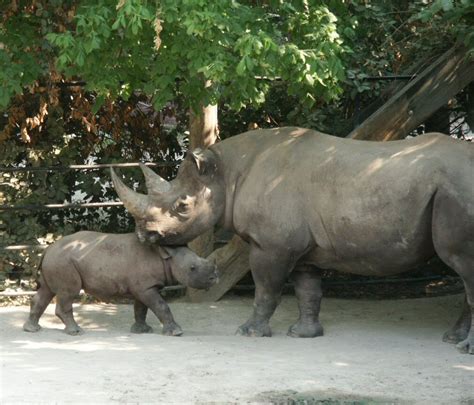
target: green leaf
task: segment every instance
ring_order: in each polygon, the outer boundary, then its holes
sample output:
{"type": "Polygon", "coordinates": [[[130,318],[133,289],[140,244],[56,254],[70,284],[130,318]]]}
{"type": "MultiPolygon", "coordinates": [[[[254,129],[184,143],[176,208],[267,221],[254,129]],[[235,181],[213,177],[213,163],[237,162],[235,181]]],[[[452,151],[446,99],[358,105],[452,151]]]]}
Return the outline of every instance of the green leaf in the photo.
{"type": "Polygon", "coordinates": [[[94,115],[97,114],[97,113],[104,103],[105,102],[105,98],[103,95],[99,95],[96,99],[94,104],[91,110],[94,115]]]}
{"type": "Polygon", "coordinates": [[[453,9],[453,1],[451,0],[441,0],[442,7],[444,11],[449,11],[453,9]]]}
{"type": "Polygon", "coordinates": [[[246,68],[246,60],[245,62],[246,57],[245,57],[241,59],[236,68],[236,72],[238,76],[242,76],[245,74],[246,68]]]}

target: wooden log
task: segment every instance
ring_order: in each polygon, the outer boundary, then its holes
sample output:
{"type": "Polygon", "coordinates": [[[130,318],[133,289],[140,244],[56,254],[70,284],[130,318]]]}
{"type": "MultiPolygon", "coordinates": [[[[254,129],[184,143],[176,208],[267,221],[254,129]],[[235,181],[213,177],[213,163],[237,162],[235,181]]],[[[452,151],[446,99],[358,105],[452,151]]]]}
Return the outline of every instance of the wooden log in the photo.
{"type": "Polygon", "coordinates": [[[199,256],[203,257],[207,257],[213,252],[214,248],[214,244],[215,238],[213,229],[210,229],[190,242],[188,243],[188,247],[199,256]]]}
{"type": "Polygon", "coordinates": [[[467,53],[465,48],[451,48],[431,65],[398,92],[386,103],[347,136],[354,139],[383,141],[399,139],[403,138],[422,123],[460,91],[474,80],[474,61],[467,53]]]}
{"type": "Polygon", "coordinates": [[[249,272],[249,245],[240,238],[239,236],[235,235],[228,244],[214,251],[207,259],[216,260],[219,273],[219,283],[215,285],[208,290],[198,290],[190,288],[187,289],[187,298],[192,302],[213,302],[218,300],[249,272]]]}

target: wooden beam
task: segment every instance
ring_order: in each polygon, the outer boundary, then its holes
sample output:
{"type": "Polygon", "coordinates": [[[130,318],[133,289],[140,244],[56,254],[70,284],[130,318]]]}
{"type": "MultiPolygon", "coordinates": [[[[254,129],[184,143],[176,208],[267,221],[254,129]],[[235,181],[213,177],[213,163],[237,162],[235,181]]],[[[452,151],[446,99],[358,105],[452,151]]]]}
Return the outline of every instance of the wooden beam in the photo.
{"type": "Polygon", "coordinates": [[[440,57],[413,80],[405,86],[359,126],[352,131],[347,137],[355,139],[384,141],[404,138],[413,130],[422,123],[460,91],[474,80],[474,60],[468,55],[465,48],[452,48],[440,57]]]}
{"type": "Polygon", "coordinates": [[[187,298],[192,302],[213,302],[218,300],[249,272],[249,245],[240,238],[239,236],[235,235],[228,244],[214,251],[207,259],[216,260],[219,273],[219,283],[215,285],[208,290],[198,290],[190,288],[187,289],[187,298]]]}

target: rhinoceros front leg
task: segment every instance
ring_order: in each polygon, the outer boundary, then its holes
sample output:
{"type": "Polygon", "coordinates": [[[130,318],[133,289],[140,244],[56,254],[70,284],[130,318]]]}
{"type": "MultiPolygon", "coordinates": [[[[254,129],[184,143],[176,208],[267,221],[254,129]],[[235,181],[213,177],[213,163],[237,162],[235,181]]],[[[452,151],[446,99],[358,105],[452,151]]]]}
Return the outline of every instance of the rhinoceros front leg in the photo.
{"type": "Polygon", "coordinates": [[[144,333],[152,333],[153,329],[146,322],[146,317],[148,309],[143,303],[136,299],[134,302],[134,309],[135,323],[131,327],[131,332],[139,334],[144,333]]]}
{"type": "Polygon", "coordinates": [[[181,328],[175,321],[169,307],[159,293],[158,288],[154,287],[138,293],[136,294],[136,298],[153,312],[157,317],[163,325],[162,330],[162,335],[173,336],[179,336],[183,334],[183,332],[181,328]]]}
{"type": "Polygon", "coordinates": [[[281,299],[282,290],[285,282],[294,265],[294,263],[289,256],[285,256],[280,252],[276,252],[265,251],[253,246],[250,252],[250,266],[255,285],[255,291],[254,310],[252,315],[249,320],[238,328],[236,334],[240,335],[258,337],[270,337],[272,333],[269,325],[269,321],[281,299]]]}
{"type": "Polygon", "coordinates": [[[321,278],[319,272],[310,266],[297,266],[292,275],[292,279],[294,283],[295,293],[298,303],[300,315],[298,321],[289,328],[288,335],[292,337],[298,337],[309,338],[323,335],[323,329],[319,321],[320,306],[322,297],[321,278]]]}

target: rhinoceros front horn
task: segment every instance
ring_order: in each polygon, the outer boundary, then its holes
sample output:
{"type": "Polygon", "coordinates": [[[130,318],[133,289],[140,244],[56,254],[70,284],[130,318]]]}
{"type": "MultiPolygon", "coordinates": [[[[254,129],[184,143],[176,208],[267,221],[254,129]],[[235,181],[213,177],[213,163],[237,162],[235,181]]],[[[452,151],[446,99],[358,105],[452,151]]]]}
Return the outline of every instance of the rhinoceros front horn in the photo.
{"type": "Polygon", "coordinates": [[[144,175],[147,189],[149,194],[159,194],[168,192],[171,188],[171,184],[167,181],[157,174],[151,169],[142,163],[140,163],[140,167],[144,175]]]}
{"type": "Polygon", "coordinates": [[[143,217],[148,203],[148,199],[146,195],[141,194],[134,191],[125,185],[117,175],[112,168],[110,170],[113,183],[115,189],[120,199],[123,203],[125,207],[133,216],[138,217],[143,217]]]}

